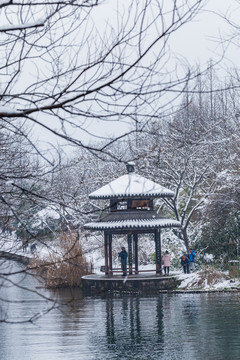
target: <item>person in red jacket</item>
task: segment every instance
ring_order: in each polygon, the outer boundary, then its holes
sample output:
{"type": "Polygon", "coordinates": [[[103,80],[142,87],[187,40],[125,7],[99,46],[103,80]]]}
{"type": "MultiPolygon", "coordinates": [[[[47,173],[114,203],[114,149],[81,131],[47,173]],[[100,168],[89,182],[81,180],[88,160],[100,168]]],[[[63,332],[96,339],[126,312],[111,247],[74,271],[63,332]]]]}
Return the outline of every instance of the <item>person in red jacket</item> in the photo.
{"type": "Polygon", "coordinates": [[[171,258],[168,252],[169,251],[166,251],[162,259],[163,263],[164,271],[164,275],[169,275],[169,270],[171,262],[171,258]]]}

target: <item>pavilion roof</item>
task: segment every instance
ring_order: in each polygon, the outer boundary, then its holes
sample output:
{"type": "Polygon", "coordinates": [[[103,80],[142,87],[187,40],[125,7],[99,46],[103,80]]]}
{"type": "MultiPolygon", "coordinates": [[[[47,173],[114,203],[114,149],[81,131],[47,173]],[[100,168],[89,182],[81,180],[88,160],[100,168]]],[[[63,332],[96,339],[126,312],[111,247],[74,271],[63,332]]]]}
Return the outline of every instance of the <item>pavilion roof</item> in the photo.
{"type": "Polygon", "coordinates": [[[146,230],[152,229],[163,228],[180,227],[180,222],[176,221],[177,220],[163,218],[154,211],[138,211],[120,212],[109,213],[95,222],[92,222],[84,225],[84,228],[90,230],[135,230],[139,229],[146,230]]]}
{"type": "Polygon", "coordinates": [[[135,173],[128,173],[112,181],[108,184],[93,192],[89,196],[90,199],[99,199],[122,198],[145,197],[152,197],[150,198],[159,197],[174,197],[174,192],[150,180],[135,173]]]}

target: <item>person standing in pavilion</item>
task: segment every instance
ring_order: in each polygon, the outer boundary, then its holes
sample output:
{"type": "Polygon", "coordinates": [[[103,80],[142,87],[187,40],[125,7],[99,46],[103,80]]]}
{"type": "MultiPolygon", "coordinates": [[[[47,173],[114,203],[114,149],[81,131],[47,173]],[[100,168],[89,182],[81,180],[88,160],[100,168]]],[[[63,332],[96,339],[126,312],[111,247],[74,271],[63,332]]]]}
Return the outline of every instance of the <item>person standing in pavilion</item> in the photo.
{"type": "Polygon", "coordinates": [[[119,253],[118,254],[119,258],[120,257],[122,272],[123,270],[123,276],[126,276],[127,274],[127,262],[128,254],[125,248],[126,247],[122,247],[122,251],[119,253]]]}

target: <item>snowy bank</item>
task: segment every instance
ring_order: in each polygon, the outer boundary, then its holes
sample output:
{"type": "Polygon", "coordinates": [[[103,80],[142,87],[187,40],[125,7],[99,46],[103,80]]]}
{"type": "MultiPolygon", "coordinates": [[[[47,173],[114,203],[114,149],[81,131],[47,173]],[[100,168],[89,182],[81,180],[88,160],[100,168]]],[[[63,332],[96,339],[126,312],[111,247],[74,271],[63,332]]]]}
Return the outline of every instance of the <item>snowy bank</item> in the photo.
{"type": "Polygon", "coordinates": [[[178,288],[179,290],[194,291],[217,291],[236,290],[240,290],[240,278],[231,278],[227,272],[222,272],[212,268],[208,267],[208,268],[193,273],[187,274],[182,273],[177,275],[177,278],[182,282],[178,288]]]}

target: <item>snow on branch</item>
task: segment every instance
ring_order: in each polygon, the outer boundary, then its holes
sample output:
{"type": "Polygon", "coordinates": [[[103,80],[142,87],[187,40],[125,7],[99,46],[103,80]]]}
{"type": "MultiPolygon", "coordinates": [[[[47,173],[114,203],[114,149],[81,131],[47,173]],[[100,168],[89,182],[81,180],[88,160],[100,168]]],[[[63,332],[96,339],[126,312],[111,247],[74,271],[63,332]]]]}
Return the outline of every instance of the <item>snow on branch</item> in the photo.
{"type": "Polygon", "coordinates": [[[7,0],[3,1],[5,0],[0,0],[0,8],[3,7],[4,7],[11,4],[12,2],[12,0],[7,0]]]}
{"type": "Polygon", "coordinates": [[[18,115],[18,113],[15,109],[5,106],[0,106],[0,116],[6,116],[8,114],[14,114],[18,115]]]}
{"type": "Polygon", "coordinates": [[[7,25],[0,27],[0,32],[5,32],[9,31],[22,30],[33,28],[41,27],[44,26],[45,22],[45,20],[40,20],[38,21],[29,23],[21,24],[11,25],[7,25]]]}

